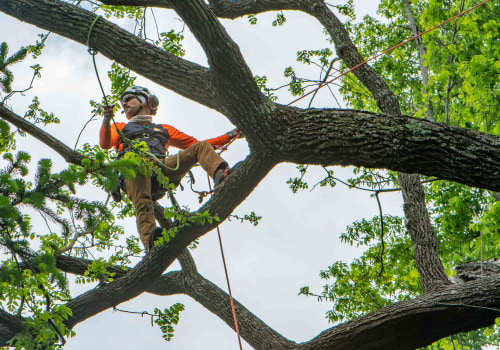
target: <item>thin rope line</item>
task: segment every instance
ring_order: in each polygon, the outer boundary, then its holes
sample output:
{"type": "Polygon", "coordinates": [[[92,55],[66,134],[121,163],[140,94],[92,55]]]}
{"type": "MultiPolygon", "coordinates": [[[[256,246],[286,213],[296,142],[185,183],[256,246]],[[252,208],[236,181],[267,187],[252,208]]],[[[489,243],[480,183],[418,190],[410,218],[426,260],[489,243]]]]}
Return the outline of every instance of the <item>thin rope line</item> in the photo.
{"type": "MultiPolygon", "coordinates": [[[[217,226],[217,230],[222,257],[225,274],[229,293],[230,301],[235,327],[236,332],[238,337],[238,341],[240,349],[243,350],[235,309],[230,284],[224,252],[222,242],[219,226],[217,226]]],[[[105,101],[105,105],[109,105],[99,76],[95,58],[97,50],[90,48],[90,38],[92,30],[95,24],[100,16],[97,16],[93,22],[88,32],[87,45],[89,48],[89,53],[92,55],[94,67],[98,81],[100,87],[105,101]]],[[[112,121],[119,135],[122,136],[123,132],[119,131],[113,116],[112,121]]],[[[177,167],[171,170],[177,170],[180,165],[179,159],[180,151],[177,156],[177,167]]],[[[169,169],[164,163],[159,161],[156,157],[151,154],[149,154],[163,166],[169,169]]],[[[226,145],[226,147],[221,149],[221,153],[227,149],[227,146],[232,143],[233,140],[226,145]]],[[[209,178],[209,186],[211,193],[212,191],[211,184],[209,178]]],[[[173,197],[172,193],[169,191],[171,199],[173,197]]]]}
{"type": "Polygon", "coordinates": [[[97,53],[97,51],[89,48],[89,53],[90,53],[92,57],[93,63],[97,78],[101,91],[103,95],[104,101],[106,106],[108,105],[108,101],[99,75],[96,63],[96,61],[95,57],[97,53]]]}
{"type": "Polygon", "coordinates": [[[297,99],[287,104],[288,105],[293,104],[315,92],[323,87],[344,76],[363,65],[369,62],[374,60],[379,57],[399,47],[440,27],[449,22],[470,12],[478,7],[484,5],[491,0],[486,0],[476,5],[475,5],[467,10],[462,12],[439,24],[427,30],[408,39],[364,61],[329,81],[321,85],[317,88],[304,95],[297,99]]]}
{"type": "Polygon", "coordinates": [[[238,341],[240,349],[242,350],[242,346],[241,339],[239,331],[238,323],[235,310],[234,303],[231,290],[229,278],[225,260],[224,252],[222,243],[220,230],[219,226],[217,226],[217,230],[220,246],[222,257],[228,288],[229,295],[230,297],[230,301],[235,327],[236,332],[238,337],[238,341]]]}
{"type": "Polygon", "coordinates": [[[88,35],[87,38],[87,47],[90,49],[88,50],[93,50],[90,46],[90,40],[92,31],[97,21],[100,17],[98,14],[92,23],[89,29],[88,35]]]}
{"type": "MultiPolygon", "coordinates": [[[[222,258],[225,273],[228,289],[230,299],[230,303],[235,327],[235,330],[237,334],[240,350],[243,350],[238,324],[234,304],[230,283],[229,277],[226,264],[224,252],[222,242],[220,230],[219,226],[217,226],[217,230],[220,247],[222,258]]],[[[210,191],[212,191],[212,187],[210,182],[210,178],[207,174],[208,180],[208,182],[210,191]]]]}

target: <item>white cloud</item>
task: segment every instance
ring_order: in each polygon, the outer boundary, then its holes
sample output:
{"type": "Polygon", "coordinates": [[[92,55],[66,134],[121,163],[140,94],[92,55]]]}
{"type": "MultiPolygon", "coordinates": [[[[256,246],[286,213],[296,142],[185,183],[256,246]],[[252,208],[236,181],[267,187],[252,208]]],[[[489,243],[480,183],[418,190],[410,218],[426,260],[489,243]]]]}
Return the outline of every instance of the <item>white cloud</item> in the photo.
{"type": "MultiPolygon", "coordinates": [[[[235,212],[241,216],[253,210],[264,218],[256,228],[248,224],[224,223],[221,227],[225,252],[234,296],[271,326],[295,341],[306,341],[329,326],[324,315],[329,303],[318,303],[315,299],[297,295],[301,286],[308,285],[319,290],[324,282],[319,279],[318,273],[336,260],[348,260],[357,254],[356,250],[341,245],[338,238],[346,225],[357,219],[379,215],[376,201],[365,193],[348,189],[340,184],[335,189],[320,189],[292,194],[285,182],[296,175],[293,164],[282,164],[273,169],[249,198],[235,212]]],[[[165,344],[157,327],[152,327],[149,318],[106,311],[75,327],[78,336],[68,341],[67,349],[75,350],[92,348],[127,349],[153,348],[167,346],[171,349],[237,349],[236,335],[224,323],[187,297],[181,296],[162,298],[145,294],[119,307],[139,311],[152,311],[155,306],[162,308],[179,301],[186,303],[187,311],[183,312],[173,342],[165,344]]],[[[45,128],[72,148],[90,113],[89,99],[100,100],[101,94],[90,57],[85,47],[53,35],[48,42],[46,52],[39,61],[43,67],[42,76],[32,91],[13,99],[12,104],[15,112],[22,114],[34,95],[40,96],[44,108],[55,113],[61,120],[61,126],[45,128]]],[[[295,52],[302,48],[315,49],[326,47],[327,43],[320,26],[303,15],[287,13],[289,20],[283,28],[271,28],[270,23],[275,15],[264,15],[257,26],[242,23],[245,18],[235,23],[226,22],[229,32],[241,48],[255,74],[268,75],[273,83],[281,79],[283,69],[289,64],[300,66],[295,61],[295,52]]],[[[151,86],[160,98],[159,122],[169,123],[200,139],[216,136],[231,129],[232,125],[221,115],[152,84],[140,77],[136,83],[151,86]]],[[[212,231],[200,240],[200,246],[193,253],[201,273],[225,290],[226,285],[216,233],[212,231]]],[[[12,33],[6,40],[14,51],[21,44],[32,43],[40,30],[1,14],[0,30],[12,33]]],[[[239,140],[224,156],[232,164],[245,157],[248,151],[244,140],[239,140]]],[[[15,87],[24,86],[32,77],[26,68],[32,61],[28,60],[15,66],[15,87]]],[[[28,149],[36,159],[53,153],[36,141],[20,141],[20,148],[28,149]]],[[[401,213],[399,194],[382,197],[385,212],[401,213]]],[[[82,135],[82,142],[97,143],[100,119],[89,125],[82,135]]],[[[187,189],[177,195],[181,203],[197,208],[197,197],[187,189]]],[[[196,52],[187,57],[204,63],[205,59],[196,43],[188,42],[187,48],[196,52]]],[[[97,63],[101,79],[105,80],[109,61],[99,54],[97,63]]],[[[374,11],[376,1],[357,1],[359,10],[374,11]]],[[[200,173],[197,177],[197,188],[207,188],[205,177],[200,173]]],[[[348,177],[349,169],[337,168],[336,172],[343,178],[348,177]]],[[[136,230],[133,222],[127,222],[127,232],[132,235],[136,230]]],[[[323,97],[319,103],[333,104],[332,99],[323,97]]],[[[312,169],[311,177],[319,179],[321,175],[312,169]]],[[[63,167],[65,163],[56,156],[58,166],[63,167]]],[[[105,196],[95,191],[93,195],[101,199],[105,196]]]]}

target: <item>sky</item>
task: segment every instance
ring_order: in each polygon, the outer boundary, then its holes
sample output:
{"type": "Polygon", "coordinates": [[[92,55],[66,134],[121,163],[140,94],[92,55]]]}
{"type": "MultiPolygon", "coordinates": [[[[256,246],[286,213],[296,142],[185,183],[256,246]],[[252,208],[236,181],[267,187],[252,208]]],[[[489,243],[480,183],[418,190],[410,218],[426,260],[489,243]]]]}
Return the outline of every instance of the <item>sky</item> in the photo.
{"type": "MultiPolygon", "coordinates": [[[[301,286],[310,286],[312,292],[319,293],[326,282],[319,278],[319,272],[339,260],[347,262],[360,255],[356,248],[341,244],[338,237],[353,221],[378,215],[377,201],[366,192],[349,189],[340,183],[334,188],[318,188],[293,194],[286,182],[297,175],[294,164],[278,164],[234,213],[240,216],[254,212],[262,218],[257,227],[233,220],[220,226],[233,296],[267,324],[286,337],[297,342],[307,341],[330,326],[324,314],[332,306],[327,302],[320,303],[314,298],[297,295],[301,286]]],[[[65,348],[73,350],[93,349],[216,349],[221,350],[238,348],[236,335],[225,323],[187,296],[160,297],[144,294],[121,305],[120,309],[140,312],[166,308],[179,301],[185,305],[172,341],[166,343],[158,326],[152,326],[149,318],[108,310],[76,326],[76,336],[68,340],[65,348]]],[[[89,100],[101,100],[101,94],[92,63],[86,47],[52,34],[41,58],[36,61],[28,59],[12,67],[15,90],[27,88],[32,75],[29,66],[36,63],[43,65],[42,78],[36,80],[34,89],[12,99],[10,105],[16,114],[23,115],[34,95],[39,97],[43,108],[60,118],[62,124],[43,128],[70,147],[74,147],[79,134],[91,116],[89,100]]],[[[285,12],[287,21],[283,27],[271,27],[276,14],[261,15],[257,25],[250,25],[246,19],[223,22],[232,38],[238,43],[254,75],[267,75],[270,86],[279,86],[283,81],[283,70],[291,65],[316,77],[314,67],[302,67],[295,59],[297,50],[324,49],[328,44],[319,24],[306,15],[294,12],[285,12]]],[[[200,140],[217,136],[234,128],[223,115],[173,93],[139,76],[136,83],[150,88],[159,96],[160,104],[155,121],[170,124],[200,140]]],[[[217,234],[213,231],[201,238],[199,246],[192,252],[200,273],[223,289],[227,289],[217,234]]],[[[44,31],[0,13],[0,42],[7,41],[12,55],[20,46],[35,42],[38,34],[44,31]]],[[[51,150],[37,141],[30,138],[18,141],[18,148],[31,152],[34,164],[42,157],[53,157],[55,171],[64,169],[66,163],[51,150]]],[[[186,59],[205,65],[205,55],[186,29],[185,38],[186,59]]],[[[236,141],[223,156],[231,165],[246,157],[248,148],[244,139],[236,141]]],[[[400,193],[381,195],[384,213],[400,215],[402,203],[400,193]]],[[[97,144],[100,120],[96,119],[82,131],[78,147],[84,143],[97,144]]],[[[369,0],[355,0],[358,19],[368,13],[374,15],[379,1],[369,0]]],[[[187,189],[176,194],[178,201],[194,210],[199,206],[196,195],[187,189]]],[[[155,16],[162,25],[181,29],[182,25],[175,15],[163,15],[155,10],[155,16]]],[[[347,107],[337,103],[326,91],[313,104],[317,107],[347,107]]],[[[98,189],[87,188],[79,193],[104,202],[106,193],[98,189]]],[[[97,64],[101,78],[106,76],[111,61],[98,54],[97,64]]],[[[322,179],[324,170],[312,167],[306,179],[312,184],[322,179]]],[[[335,167],[335,176],[345,180],[352,175],[352,168],[335,167]]],[[[208,188],[205,174],[196,170],[197,188],[203,190],[208,188]]],[[[137,234],[133,218],[122,223],[128,236],[137,234]]],[[[75,296],[94,285],[81,286],[72,284],[72,292],[75,296]]],[[[280,103],[292,102],[292,97],[280,92],[280,103]]],[[[39,217],[39,232],[48,229],[39,217]]],[[[295,104],[300,107],[306,106],[308,99],[295,104]]],[[[117,114],[117,121],[125,121],[124,115],[117,114]]],[[[170,204],[166,198],[160,202],[166,207],[170,204]]],[[[176,262],[169,270],[180,269],[176,262]]],[[[252,349],[244,341],[243,349],[252,349]]],[[[103,84],[109,92],[109,82],[103,84]]]]}

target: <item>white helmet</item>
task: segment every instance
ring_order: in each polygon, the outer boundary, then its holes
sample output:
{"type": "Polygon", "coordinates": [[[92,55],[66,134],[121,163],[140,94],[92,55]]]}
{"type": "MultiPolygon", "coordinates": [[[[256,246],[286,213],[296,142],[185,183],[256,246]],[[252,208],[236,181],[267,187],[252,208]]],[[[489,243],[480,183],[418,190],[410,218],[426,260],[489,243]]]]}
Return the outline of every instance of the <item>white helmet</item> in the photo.
{"type": "Polygon", "coordinates": [[[156,95],[145,87],[137,86],[132,86],[122,93],[120,97],[120,101],[122,101],[123,97],[130,94],[135,95],[141,102],[147,106],[150,110],[151,115],[156,115],[157,110],[159,103],[159,101],[156,95]]]}

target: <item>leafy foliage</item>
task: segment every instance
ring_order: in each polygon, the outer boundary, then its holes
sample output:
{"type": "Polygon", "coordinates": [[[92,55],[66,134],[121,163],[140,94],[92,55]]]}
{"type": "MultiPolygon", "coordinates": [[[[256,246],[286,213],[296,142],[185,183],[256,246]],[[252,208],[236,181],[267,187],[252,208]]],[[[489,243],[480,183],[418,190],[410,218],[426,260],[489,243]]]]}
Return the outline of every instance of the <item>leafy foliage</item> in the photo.
{"type": "Polygon", "coordinates": [[[241,222],[247,221],[254,226],[257,226],[262,218],[262,217],[255,214],[256,213],[252,211],[250,214],[246,214],[242,217],[240,217],[237,215],[232,215],[230,216],[240,221],[241,222]]]}
{"type": "MultiPolygon", "coordinates": [[[[453,22],[422,37],[425,53],[424,61],[429,71],[429,83],[425,85],[416,42],[410,42],[379,58],[373,66],[395,92],[405,113],[419,117],[426,117],[430,107],[435,120],[498,134],[498,61],[500,52],[494,42],[498,40],[498,6],[490,3],[453,22]]],[[[362,315],[394,302],[413,297],[421,292],[419,276],[414,263],[411,242],[404,228],[402,218],[384,216],[384,234],[382,235],[379,217],[358,221],[349,226],[341,237],[342,242],[364,249],[361,256],[349,263],[337,261],[320,273],[320,277],[328,282],[320,293],[314,293],[306,286],[299,293],[332,302],[332,309],[326,313],[330,322],[338,322],[362,315]]],[[[429,210],[439,240],[441,257],[448,274],[453,275],[455,266],[459,263],[498,258],[499,230],[499,203],[489,192],[445,181],[430,180],[426,185],[426,197],[429,210]]],[[[378,12],[384,19],[380,20],[367,16],[360,23],[348,22],[348,28],[363,56],[370,57],[412,36],[402,1],[382,0],[378,12]]],[[[411,8],[420,32],[475,4],[471,1],[444,1],[411,1],[411,8]]],[[[453,349],[458,348],[481,349],[486,345],[499,345],[498,327],[493,327],[441,339],[427,349],[453,349]]],[[[354,173],[355,177],[343,182],[351,187],[359,187],[376,191],[398,187],[396,173],[356,167],[354,173]]],[[[342,77],[341,93],[352,108],[375,111],[379,110],[372,97],[353,75],[342,77]]],[[[288,181],[293,192],[309,187],[304,177],[308,167],[299,166],[300,176],[288,181]]],[[[310,52],[305,51],[298,54],[299,61],[309,64],[311,57],[310,52]]],[[[322,184],[341,181],[328,172],[322,184]]]]}
{"type": "Polygon", "coordinates": [[[17,63],[21,61],[25,58],[28,51],[25,47],[20,49],[10,57],[7,57],[9,49],[7,43],[3,42],[0,45],[0,86],[2,90],[8,93],[12,91],[11,84],[13,80],[13,75],[11,71],[7,67],[13,64],[17,63]]]}
{"type": "MultiPolygon", "coordinates": [[[[163,230],[162,236],[154,242],[155,246],[160,246],[169,243],[171,239],[175,238],[178,231],[180,227],[201,226],[207,224],[205,223],[211,224],[215,222],[219,222],[221,220],[217,215],[213,216],[207,211],[190,213],[187,209],[183,209],[173,206],[175,207],[166,208],[164,212],[165,218],[173,222],[173,226],[168,230],[163,230]]],[[[196,242],[192,248],[196,247],[197,243],[196,242]]]]}
{"type": "Polygon", "coordinates": [[[121,18],[125,18],[141,20],[143,17],[145,12],[144,8],[133,6],[124,6],[106,5],[102,5],[98,8],[102,9],[106,18],[112,18],[110,17],[121,18]]]}
{"type": "Polygon", "coordinates": [[[25,119],[30,120],[33,124],[37,124],[41,123],[45,126],[49,124],[59,124],[60,120],[52,113],[49,113],[44,110],[40,108],[40,102],[36,95],[31,104],[28,108],[29,108],[25,115],[25,119]]]}
{"type": "MultiPolygon", "coordinates": [[[[29,168],[30,156],[25,152],[14,153],[14,136],[6,122],[0,120],[0,151],[7,166],[0,171],[0,245],[5,252],[0,269],[0,308],[27,317],[25,332],[13,339],[12,344],[20,349],[59,348],[71,331],[63,323],[72,312],[61,304],[70,298],[67,278],[56,266],[55,256],[64,251],[81,258],[107,251],[110,255],[95,259],[77,283],[110,283],[114,277],[107,267],[118,264],[128,265],[131,257],[141,253],[137,237],[128,237],[124,247],[118,242],[125,232],[114,220],[135,215],[129,202],[114,204],[87,201],[77,196],[81,186],[89,182],[109,192],[119,187],[119,176],[133,178],[137,173],[154,176],[168,189],[168,182],[144,144],[136,143],[123,159],[115,160],[112,154],[86,144],[80,152],[86,156],[81,167],[73,166],[55,173],[50,159],[41,159],[31,180],[29,168]],[[27,208],[41,215],[47,223],[48,232],[33,232],[31,212],[27,208]],[[61,232],[52,231],[50,224],[56,225],[61,232]]],[[[498,6],[489,5],[424,37],[427,53],[424,59],[430,70],[430,84],[423,85],[416,44],[411,42],[382,57],[374,64],[375,69],[388,78],[389,85],[398,94],[405,113],[424,117],[431,99],[435,118],[440,121],[498,134],[498,115],[499,87],[498,6]]],[[[341,242],[364,250],[360,257],[348,263],[337,260],[319,274],[326,284],[318,295],[305,286],[299,293],[332,302],[332,309],[326,315],[332,323],[362,315],[395,302],[413,297],[422,291],[410,241],[405,231],[402,217],[385,216],[355,221],[341,236],[341,242]]],[[[440,180],[427,185],[428,204],[440,241],[444,264],[450,274],[458,262],[497,257],[500,206],[489,193],[440,180]]],[[[357,24],[351,22],[348,27],[366,58],[411,36],[401,2],[383,0],[379,12],[386,20],[382,21],[369,17],[357,24]]],[[[138,25],[138,35],[176,56],[184,56],[183,31],[173,30],[161,33],[153,40],[147,38],[144,28],[146,9],[137,7],[92,5],[94,10],[109,17],[134,19],[138,25]]],[[[321,76],[316,82],[299,76],[292,66],[285,69],[286,85],[293,96],[302,96],[308,86],[317,86],[327,79],[336,60],[329,48],[298,51],[296,61],[320,68],[321,76]]],[[[460,1],[431,1],[411,1],[421,29],[441,22],[460,8],[460,1]]],[[[449,349],[457,347],[477,349],[488,343],[498,343],[498,329],[494,327],[441,340],[428,349],[449,349]]],[[[179,227],[217,223],[220,219],[205,212],[193,214],[172,206],[163,214],[175,223],[156,244],[165,244],[175,237],[179,227]]],[[[356,168],[352,179],[345,181],[351,187],[362,187],[376,191],[398,186],[395,173],[356,168]]],[[[4,92],[10,92],[13,77],[8,68],[31,52],[35,57],[40,54],[47,36],[41,36],[42,41],[7,58],[8,48],[4,42],[0,46],[0,83],[4,92]]],[[[101,113],[105,101],[117,102],[122,91],[134,84],[135,80],[125,68],[113,62],[108,74],[111,84],[111,94],[100,103],[92,101],[93,113],[101,113]]],[[[354,76],[349,75],[342,79],[342,92],[349,104],[355,108],[376,111],[378,107],[354,76]]],[[[160,326],[166,340],[170,340],[184,305],[176,304],[163,310],[155,309],[156,324],[160,326]]],[[[41,109],[39,99],[35,98],[25,117],[35,123],[58,123],[57,117],[41,109]]],[[[305,178],[308,166],[299,165],[299,176],[287,181],[293,192],[310,187],[305,178]]],[[[274,88],[267,88],[267,76],[255,76],[256,83],[273,102],[277,99],[274,88]]],[[[339,181],[332,170],[325,168],[326,177],[316,185],[335,187],[339,181]]],[[[345,5],[331,5],[354,22],[353,0],[349,0],[345,5]]],[[[261,217],[252,213],[236,219],[257,225],[261,217]]],[[[271,25],[281,27],[287,20],[280,12],[271,25]]],[[[250,24],[257,24],[256,15],[248,15],[250,24]]],[[[42,67],[33,66],[36,76],[42,67]]]]}
{"type": "Polygon", "coordinates": [[[174,335],[174,330],[173,325],[177,325],[179,321],[179,315],[181,311],[184,311],[184,305],[180,304],[181,303],[176,303],[169,308],[162,311],[156,307],[154,312],[157,317],[154,322],[158,325],[163,333],[163,337],[166,341],[170,341],[174,335]]]}
{"type": "Polygon", "coordinates": [[[282,12],[281,12],[277,15],[276,20],[273,21],[272,24],[274,27],[279,26],[283,26],[286,21],[286,19],[282,12]]]}
{"type": "Polygon", "coordinates": [[[184,38],[184,36],[182,32],[175,33],[174,30],[168,31],[170,32],[160,34],[160,39],[156,43],[157,45],[161,45],[165,50],[176,56],[181,57],[185,55],[185,50],[182,48],[181,43],[184,38]]]}
{"type": "Polygon", "coordinates": [[[300,294],[317,296],[321,300],[330,300],[333,304],[332,310],[327,312],[328,319],[332,322],[341,321],[357,317],[386,306],[394,302],[408,299],[422,292],[412,250],[412,244],[410,238],[404,234],[403,218],[391,216],[384,216],[384,225],[383,244],[380,240],[382,236],[380,221],[380,217],[375,217],[368,221],[363,219],[348,226],[346,232],[341,235],[341,241],[352,246],[365,247],[365,251],[360,258],[355,259],[349,264],[340,261],[336,262],[327,269],[320,272],[320,277],[328,282],[319,295],[312,294],[307,286],[302,288],[300,294]]]}
{"type": "MultiPolygon", "coordinates": [[[[101,103],[91,100],[90,103],[93,108],[92,113],[102,115],[103,113],[103,106],[107,104],[115,104],[119,102],[121,94],[130,87],[134,85],[136,77],[130,75],[130,70],[127,69],[115,62],[112,62],[111,68],[108,72],[108,77],[111,82],[111,95],[103,96],[101,103]]],[[[120,107],[116,104],[114,110],[116,110],[120,107]]]]}
{"type": "Polygon", "coordinates": [[[255,14],[250,14],[246,16],[248,17],[247,18],[250,24],[254,25],[257,24],[258,20],[258,19],[255,14]]]}
{"type": "Polygon", "coordinates": [[[348,17],[349,19],[353,20],[356,18],[354,9],[353,0],[348,0],[346,4],[342,5],[338,4],[334,5],[330,5],[337,9],[339,13],[343,15],[348,17]]]}
{"type": "Polygon", "coordinates": [[[267,79],[266,75],[261,77],[259,76],[255,76],[254,78],[257,85],[271,101],[275,101],[279,98],[273,93],[274,89],[266,87],[267,79]]]}

